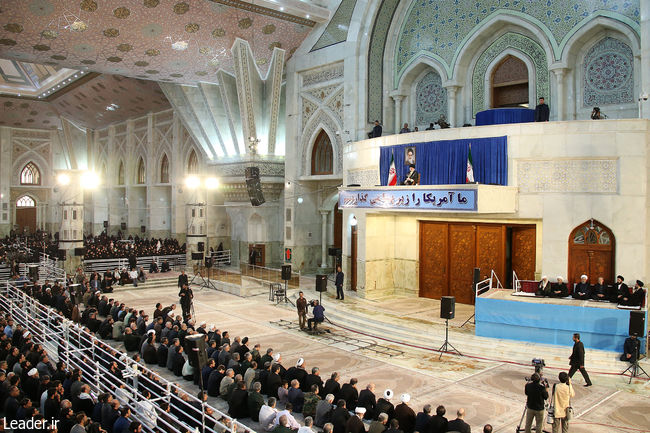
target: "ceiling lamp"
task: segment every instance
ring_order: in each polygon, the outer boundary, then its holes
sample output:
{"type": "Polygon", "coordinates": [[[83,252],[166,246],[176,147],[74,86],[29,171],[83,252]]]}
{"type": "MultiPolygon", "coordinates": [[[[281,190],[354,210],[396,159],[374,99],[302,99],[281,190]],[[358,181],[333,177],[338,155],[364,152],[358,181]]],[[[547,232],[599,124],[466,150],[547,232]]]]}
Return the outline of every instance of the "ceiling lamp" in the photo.
{"type": "Polygon", "coordinates": [[[173,49],[177,51],[183,51],[187,49],[188,47],[188,42],[186,41],[180,40],[175,42],[171,44],[172,49],[173,49]]]}
{"type": "Polygon", "coordinates": [[[76,32],[81,32],[85,31],[88,27],[88,26],[84,21],[78,20],[76,20],[70,24],[69,27],[70,30],[76,32]]]}

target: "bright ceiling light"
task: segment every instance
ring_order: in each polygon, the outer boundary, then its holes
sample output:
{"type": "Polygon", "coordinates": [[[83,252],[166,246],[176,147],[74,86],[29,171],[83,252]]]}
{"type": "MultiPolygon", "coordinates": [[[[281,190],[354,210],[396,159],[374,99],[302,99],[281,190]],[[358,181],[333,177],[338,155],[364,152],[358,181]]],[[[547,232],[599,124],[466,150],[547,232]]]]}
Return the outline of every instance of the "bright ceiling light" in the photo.
{"type": "Polygon", "coordinates": [[[58,184],[62,185],[64,186],[69,184],[70,182],[70,178],[67,174],[63,173],[62,173],[58,175],[56,179],[58,184]]]}
{"type": "Polygon", "coordinates": [[[210,177],[205,180],[205,185],[207,189],[214,189],[218,188],[219,184],[219,180],[217,178],[213,177],[210,177]]]}
{"type": "Polygon", "coordinates": [[[82,173],[80,181],[81,181],[81,186],[86,189],[96,189],[100,182],[99,176],[95,173],[91,171],[86,172],[82,173]]]}
{"type": "Polygon", "coordinates": [[[177,51],[183,51],[187,49],[188,47],[188,42],[186,41],[180,40],[175,42],[171,45],[172,49],[173,49],[177,51]]]}
{"type": "Polygon", "coordinates": [[[188,176],[185,180],[185,185],[190,189],[196,189],[200,184],[200,179],[196,176],[188,176]]]}

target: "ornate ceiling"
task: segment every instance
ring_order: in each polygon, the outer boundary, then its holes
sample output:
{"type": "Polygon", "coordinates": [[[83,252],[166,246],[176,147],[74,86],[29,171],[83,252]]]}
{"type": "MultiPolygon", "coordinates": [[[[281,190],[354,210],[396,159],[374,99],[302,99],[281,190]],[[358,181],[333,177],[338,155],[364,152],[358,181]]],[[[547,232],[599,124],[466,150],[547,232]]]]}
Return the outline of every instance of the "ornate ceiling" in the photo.
{"type": "MultiPolygon", "coordinates": [[[[262,73],[266,74],[273,48],[278,47],[286,50],[288,59],[309,33],[317,17],[306,14],[302,16],[288,15],[280,5],[274,10],[259,5],[259,1],[249,2],[233,0],[21,0],[3,3],[0,12],[0,58],[36,63],[57,68],[85,69],[89,71],[186,84],[194,84],[198,81],[216,82],[216,73],[220,68],[230,72],[233,66],[231,48],[236,38],[246,39],[251,46],[256,62],[262,73]]],[[[323,12],[323,8],[314,4],[284,0],[286,5],[303,6],[310,11],[323,12]]]]}

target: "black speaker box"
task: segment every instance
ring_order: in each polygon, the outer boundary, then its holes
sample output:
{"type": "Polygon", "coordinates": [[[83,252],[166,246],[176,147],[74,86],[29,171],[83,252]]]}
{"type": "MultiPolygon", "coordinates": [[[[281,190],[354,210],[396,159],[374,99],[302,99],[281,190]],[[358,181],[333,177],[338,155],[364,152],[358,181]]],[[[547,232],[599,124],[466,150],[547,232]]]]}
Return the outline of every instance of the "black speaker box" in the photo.
{"type": "Polygon", "coordinates": [[[261,184],[259,178],[246,178],[246,184],[248,193],[252,206],[259,206],[265,203],[265,199],[263,195],[261,184]]]}
{"type": "Polygon", "coordinates": [[[639,338],[643,338],[645,335],[645,311],[634,311],[634,310],[630,311],[629,328],[629,335],[635,335],[639,338]]]}
{"type": "Polygon", "coordinates": [[[58,259],[62,261],[65,261],[66,259],[66,250],[64,249],[59,249],[58,252],[58,259]]]}
{"type": "Polygon", "coordinates": [[[291,265],[282,265],[281,278],[286,281],[291,279],[291,275],[292,271],[291,265]]]}
{"type": "Polygon", "coordinates": [[[207,268],[211,268],[212,266],[212,258],[208,257],[205,257],[205,267],[207,268]]]}
{"type": "Polygon", "coordinates": [[[85,255],[86,249],[85,247],[78,247],[80,248],[75,248],[74,253],[75,251],[75,256],[81,256],[85,255]]]}
{"type": "Polygon", "coordinates": [[[103,221],[103,226],[104,228],[108,228],[108,221],[103,221]]]}
{"type": "Polygon", "coordinates": [[[205,248],[204,242],[198,242],[198,250],[199,252],[203,252],[204,250],[204,246],[205,248]]]}
{"type": "Polygon", "coordinates": [[[122,222],[120,226],[121,228],[121,230],[126,230],[127,226],[128,225],[124,222],[122,222]]]}
{"type": "Polygon", "coordinates": [[[455,316],[455,296],[443,296],[441,299],[441,303],[440,318],[447,319],[453,319],[455,316]]]}
{"type": "Polygon", "coordinates": [[[473,283],[471,291],[474,295],[475,289],[476,291],[476,286],[479,281],[481,281],[480,274],[480,268],[477,267],[473,269],[473,283]]]}
{"type": "Polygon", "coordinates": [[[340,257],[342,254],[342,249],[340,248],[339,248],[332,247],[328,248],[328,254],[329,256],[340,257]]]}
{"type": "Polygon", "coordinates": [[[145,233],[146,231],[146,226],[142,225],[140,229],[141,229],[141,233],[145,233]]]}
{"type": "Polygon", "coordinates": [[[254,166],[252,167],[247,167],[245,170],[245,175],[246,179],[253,179],[255,178],[259,179],[259,167],[254,166]]]}
{"type": "Polygon", "coordinates": [[[188,358],[190,364],[193,368],[201,370],[208,363],[206,348],[205,335],[201,333],[196,334],[185,337],[185,348],[188,358]]]}
{"type": "Polygon", "coordinates": [[[317,275],[316,278],[316,291],[319,292],[326,292],[327,290],[327,276],[325,275],[317,275]]]}
{"type": "Polygon", "coordinates": [[[203,259],[203,253],[201,252],[192,252],[191,255],[191,259],[195,261],[202,261],[203,259]]]}

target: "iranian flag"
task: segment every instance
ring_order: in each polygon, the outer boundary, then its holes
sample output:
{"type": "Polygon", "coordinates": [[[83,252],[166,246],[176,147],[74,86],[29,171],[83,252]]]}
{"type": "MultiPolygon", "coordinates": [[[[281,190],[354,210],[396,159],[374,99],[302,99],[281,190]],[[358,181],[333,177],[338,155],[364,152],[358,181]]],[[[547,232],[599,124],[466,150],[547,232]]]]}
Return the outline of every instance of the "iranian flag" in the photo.
{"type": "Polygon", "coordinates": [[[395,186],[397,183],[396,169],[395,167],[394,156],[391,152],[391,161],[389,170],[388,177],[387,185],[391,186],[395,186]]]}
{"type": "Polygon", "coordinates": [[[469,146],[469,151],[468,153],[467,164],[466,183],[471,183],[475,182],[474,178],[474,174],[472,158],[471,149],[471,143],[469,146]]]}

